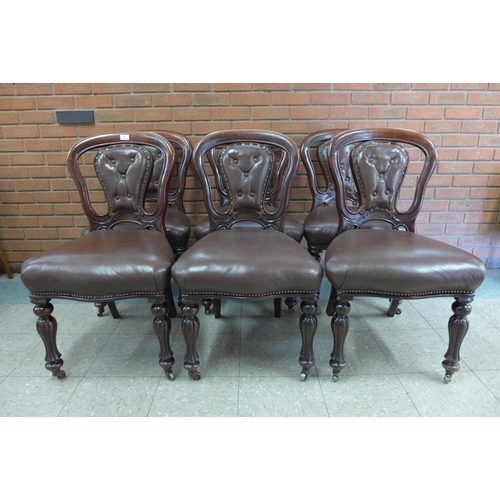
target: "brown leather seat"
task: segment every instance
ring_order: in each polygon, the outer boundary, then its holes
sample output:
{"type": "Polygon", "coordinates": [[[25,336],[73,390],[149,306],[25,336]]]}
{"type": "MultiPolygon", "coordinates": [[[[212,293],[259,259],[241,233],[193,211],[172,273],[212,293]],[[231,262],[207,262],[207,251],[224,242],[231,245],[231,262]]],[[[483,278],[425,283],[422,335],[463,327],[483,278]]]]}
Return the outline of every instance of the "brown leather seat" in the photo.
{"type": "Polygon", "coordinates": [[[163,220],[167,202],[167,188],[174,161],[174,149],[168,141],[156,133],[132,132],[125,134],[109,134],[83,139],[73,146],[67,155],[67,167],[77,186],[84,211],[89,220],[89,233],[24,261],[21,271],[21,279],[30,292],[31,302],[35,304],[34,311],[38,318],[36,326],[46,348],[46,368],[59,378],[64,378],[63,361],[56,345],[57,322],[52,316],[53,307],[49,300],[58,298],[104,303],[120,299],[142,297],[152,301],[153,325],[160,342],[160,365],[171,379],[174,360],[169,341],[170,321],[167,315],[168,307],[174,307],[170,286],[171,268],[176,257],[165,236],[163,220]],[[107,206],[106,214],[100,207],[98,213],[91,202],[87,182],[80,172],[80,162],[87,163],[92,155],[96,174],[102,187],[107,206]],[[163,167],[159,177],[157,203],[145,210],[145,190],[153,168],[152,148],[161,158],[163,167]]]}
{"type": "Polygon", "coordinates": [[[443,296],[455,297],[452,307],[454,313],[449,322],[449,347],[442,364],[446,372],[445,381],[449,382],[453,374],[460,369],[460,347],[468,328],[468,319],[474,294],[485,278],[486,268],[480,259],[461,249],[415,233],[415,221],[421,206],[426,185],[437,164],[437,150],[426,137],[416,132],[398,129],[365,129],[348,131],[337,135],[329,145],[328,160],[336,187],[340,219],[339,233],[329,245],[325,257],[325,273],[336,295],[332,325],[334,348],[330,361],[335,381],[345,365],[343,347],[349,327],[348,315],[351,301],[355,296],[383,297],[396,300],[443,296]],[[339,152],[354,144],[351,159],[360,198],[359,208],[347,206],[339,152]],[[422,170],[416,179],[412,200],[399,199],[398,195],[408,170],[415,176],[419,164],[422,170]],[[385,226],[393,230],[364,229],[385,226]],[[414,160],[410,171],[410,157],[414,160]]]}
{"type": "Polygon", "coordinates": [[[317,322],[315,312],[323,271],[319,263],[296,241],[284,233],[284,219],[289,201],[291,185],[298,168],[299,154],[297,146],[282,134],[268,131],[234,130],[211,133],[202,139],[193,150],[193,162],[201,182],[205,204],[209,218],[210,233],[198,241],[179,258],[172,268],[172,275],[181,290],[183,318],[181,324],[187,350],[184,365],[193,379],[199,379],[199,361],[196,349],[199,321],[197,317],[198,302],[205,298],[216,299],[222,298],[259,299],[274,298],[276,303],[283,296],[302,296],[300,324],[303,342],[299,362],[302,367],[301,379],[305,380],[314,362],[312,344],[317,322]],[[224,204],[214,201],[212,189],[214,184],[219,192],[218,199],[225,198],[224,204]],[[271,206],[268,199],[272,184],[277,202],[271,206]],[[208,171],[210,167],[217,182],[211,184],[208,171]],[[272,179],[280,179],[274,185],[272,179]]]}

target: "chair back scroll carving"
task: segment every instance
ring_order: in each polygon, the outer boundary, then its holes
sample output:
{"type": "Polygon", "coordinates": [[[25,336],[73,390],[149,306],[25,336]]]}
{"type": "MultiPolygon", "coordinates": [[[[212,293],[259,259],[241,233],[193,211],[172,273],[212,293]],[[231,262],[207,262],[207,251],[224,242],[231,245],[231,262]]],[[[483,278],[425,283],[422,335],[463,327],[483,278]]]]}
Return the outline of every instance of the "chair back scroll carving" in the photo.
{"type": "Polygon", "coordinates": [[[122,224],[143,229],[153,229],[164,232],[163,224],[168,198],[167,188],[175,157],[174,149],[167,139],[155,133],[141,132],[100,135],[81,140],[71,148],[66,159],[68,171],[74,180],[78,189],[83,209],[89,221],[89,231],[112,229],[122,224]],[[92,207],[89,190],[81,171],[79,161],[86,152],[94,152],[94,169],[105,194],[108,210],[103,214],[98,214],[92,207]],[[161,166],[158,182],[157,202],[151,210],[145,207],[147,188],[153,172],[154,155],[161,166]]]}
{"type": "Polygon", "coordinates": [[[298,168],[299,156],[298,148],[290,139],[276,132],[252,130],[232,130],[212,133],[203,138],[194,149],[193,156],[194,165],[202,184],[205,202],[210,221],[211,231],[241,227],[269,228],[284,231],[283,220],[289,201],[291,185],[298,168]],[[216,207],[207,169],[208,165],[211,168],[220,202],[216,207]],[[279,157],[275,152],[275,148],[281,153],[279,157]]]}
{"type": "Polygon", "coordinates": [[[328,157],[329,167],[332,173],[337,193],[337,206],[340,217],[338,233],[348,229],[366,227],[376,224],[386,223],[393,229],[415,231],[415,222],[423,202],[423,195],[427,184],[437,164],[437,151],[429,139],[419,133],[408,130],[389,129],[367,129],[346,131],[337,135],[328,145],[328,157]],[[414,146],[424,154],[424,163],[415,187],[413,199],[408,210],[402,211],[398,210],[396,201],[410,162],[405,145],[414,146]],[[347,207],[342,164],[342,151],[350,145],[354,145],[351,155],[355,183],[361,202],[357,208],[347,207]]]}
{"type": "MultiPolygon", "coordinates": [[[[323,131],[315,132],[306,137],[302,143],[300,149],[302,161],[305,165],[313,198],[312,210],[320,206],[328,205],[336,200],[336,195],[335,185],[331,171],[328,164],[328,153],[331,140],[345,130],[341,129],[332,129],[323,131]],[[324,186],[320,186],[320,181],[324,181],[324,186]]],[[[351,160],[351,153],[356,144],[350,144],[340,153],[340,162],[344,183],[345,194],[348,200],[354,205],[358,205],[358,194],[353,180],[351,160]]]]}

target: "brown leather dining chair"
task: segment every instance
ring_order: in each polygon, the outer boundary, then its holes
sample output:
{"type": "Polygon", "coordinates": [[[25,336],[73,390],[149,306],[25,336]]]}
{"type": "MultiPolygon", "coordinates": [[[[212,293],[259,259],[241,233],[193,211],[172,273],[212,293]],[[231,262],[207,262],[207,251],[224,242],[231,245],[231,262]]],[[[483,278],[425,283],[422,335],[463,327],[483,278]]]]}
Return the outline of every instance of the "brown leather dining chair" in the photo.
{"type": "MultiPolygon", "coordinates": [[[[328,150],[331,140],[345,129],[331,129],[312,133],[305,138],[300,147],[301,157],[308,176],[309,186],[313,200],[311,209],[304,221],[304,236],[307,242],[309,252],[319,260],[322,252],[327,249],[337,233],[339,222],[339,217],[336,202],[336,193],[335,184],[328,163],[328,150]]],[[[353,177],[351,159],[351,154],[356,144],[351,143],[339,153],[339,161],[345,194],[346,203],[355,208],[359,205],[359,197],[353,177]]],[[[391,317],[402,312],[399,307],[401,300],[392,300],[387,315],[391,317]]],[[[332,317],[334,310],[335,292],[333,288],[326,308],[326,314],[332,317]]],[[[386,229],[386,227],[370,224],[373,229],[386,229]]]]}
{"type": "Polygon", "coordinates": [[[172,368],[174,361],[169,339],[171,329],[167,301],[170,288],[171,270],[175,255],[165,235],[164,220],[168,196],[167,188],[174,162],[174,148],[164,137],[150,132],[111,133],[79,140],[70,150],[67,156],[67,167],[78,189],[83,209],[89,221],[89,233],[26,260],[21,268],[21,280],[28,289],[37,319],[36,328],[44,343],[46,352],[45,367],[59,378],[64,378],[63,361],[56,345],[57,321],[52,315],[54,308],[50,301],[54,298],[91,302],[105,302],[133,298],[148,298],[154,318],[153,326],[160,343],[159,364],[169,379],[173,379],[172,368]],[[152,207],[146,208],[146,189],[153,170],[153,154],[163,157],[163,169],[158,179],[157,203],[152,207]],[[96,184],[94,177],[87,179],[92,159],[95,173],[103,191],[105,202],[96,209],[92,203],[87,182],[96,184]]]}
{"type": "Polygon", "coordinates": [[[301,379],[305,381],[314,363],[313,340],[317,325],[315,313],[323,271],[321,265],[296,241],[284,233],[284,220],[290,197],[290,189],[299,164],[299,152],[295,143],[280,133],[255,130],[232,130],[215,132],[204,137],[194,148],[193,161],[195,169],[200,179],[211,232],[196,242],[177,260],[172,269],[172,275],[180,289],[183,304],[181,328],[186,342],[185,368],[193,379],[198,380],[200,361],[195,347],[200,325],[197,315],[199,308],[198,304],[203,298],[257,300],[293,296],[302,298],[299,326],[302,337],[302,347],[298,363],[302,366],[301,379]],[[277,206],[271,206],[266,199],[273,176],[277,174],[277,206]],[[219,204],[221,185],[226,188],[227,204],[219,204]],[[210,169],[224,182],[210,182],[210,169]],[[274,148],[282,150],[280,162],[275,161],[274,148]]]}
{"type": "Polygon", "coordinates": [[[336,190],[339,221],[337,234],[326,250],[324,265],[325,273],[335,292],[334,316],[331,321],[334,345],[330,361],[335,382],[345,365],[344,345],[349,328],[350,301],[359,296],[378,297],[401,300],[451,296],[455,299],[452,306],[453,314],[448,322],[449,344],[442,366],[445,370],[445,383],[449,382],[453,374],[460,369],[460,347],[468,329],[468,317],[475,292],[485,278],[486,268],[480,259],[459,248],[415,233],[415,221],[422,205],[425,188],[437,164],[437,151],[429,139],[419,133],[407,130],[387,128],[345,131],[335,136],[329,145],[328,160],[336,190]],[[341,152],[353,143],[352,160],[354,178],[360,201],[357,207],[347,204],[346,189],[341,163],[341,152]],[[413,198],[400,197],[403,185],[408,192],[410,184],[404,185],[405,174],[414,175],[413,198]],[[390,230],[366,230],[372,225],[386,225],[390,230]]]}
{"type": "MultiPolygon", "coordinates": [[[[183,199],[185,188],[187,170],[191,160],[192,152],[192,146],[190,140],[184,135],[171,131],[157,132],[168,140],[175,150],[175,162],[169,184],[168,205],[164,224],[166,237],[177,259],[187,248],[191,231],[191,223],[189,218],[186,214],[183,199]]],[[[153,164],[153,171],[146,192],[146,206],[155,204],[157,200],[159,180],[164,167],[165,157],[152,146],[146,146],[151,153],[153,164]]],[[[114,301],[110,301],[108,305],[113,318],[120,318],[119,313],[114,301]]],[[[94,304],[98,309],[98,316],[102,316],[106,307],[106,302],[98,302],[94,304]]],[[[169,303],[169,317],[174,318],[177,314],[175,305],[172,299],[169,303]]]]}
{"type": "MultiPolygon", "coordinates": [[[[284,219],[284,232],[300,244],[304,235],[304,225],[289,214],[285,214],[284,219]]],[[[276,197],[279,191],[278,186],[280,172],[283,162],[280,167],[276,168],[269,183],[266,195],[266,204],[271,209],[276,208],[277,202],[276,197]]],[[[230,204],[228,188],[225,184],[225,180],[218,170],[212,166],[212,170],[214,173],[214,181],[220,194],[219,201],[219,206],[226,206],[230,204]]],[[[194,227],[194,236],[197,241],[204,237],[213,230],[210,225],[210,219],[207,215],[194,227]]],[[[213,304],[214,312],[215,317],[220,317],[221,311],[221,300],[204,298],[201,302],[205,309],[205,314],[209,314],[213,304]]],[[[289,311],[293,311],[297,300],[293,297],[286,297],[285,302],[289,311]]],[[[281,298],[277,298],[274,305],[275,317],[281,317],[281,298]]],[[[279,163],[283,158],[281,149],[275,147],[272,153],[276,156],[275,160],[279,163]]],[[[217,161],[215,155],[215,151],[211,150],[207,157],[208,161],[213,165],[217,161]]]]}

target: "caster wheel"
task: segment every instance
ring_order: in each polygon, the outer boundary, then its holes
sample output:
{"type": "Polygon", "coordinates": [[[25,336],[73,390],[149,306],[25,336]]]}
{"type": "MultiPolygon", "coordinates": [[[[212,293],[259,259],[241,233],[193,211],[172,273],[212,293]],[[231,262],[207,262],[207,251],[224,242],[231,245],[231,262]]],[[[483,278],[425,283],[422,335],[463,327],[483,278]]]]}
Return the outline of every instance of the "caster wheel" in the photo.
{"type": "Polygon", "coordinates": [[[53,372],[53,376],[55,376],[59,379],[64,379],[66,377],[66,373],[62,370],[58,371],[60,372],[54,373],[53,372]]]}
{"type": "Polygon", "coordinates": [[[173,381],[175,378],[175,376],[172,371],[165,371],[165,374],[168,379],[168,380],[173,381]]]}
{"type": "Polygon", "coordinates": [[[333,374],[332,378],[333,380],[333,382],[338,382],[339,378],[340,377],[336,374],[333,374]]]}
{"type": "Polygon", "coordinates": [[[403,311],[399,308],[398,307],[395,313],[396,315],[400,315],[402,312],[403,311]]]}
{"type": "Polygon", "coordinates": [[[307,380],[307,378],[308,374],[304,372],[302,372],[300,376],[300,380],[303,382],[307,380]]]}
{"type": "Polygon", "coordinates": [[[102,317],[103,315],[102,311],[101,313],[100,311],[97,315],[98,317],[102,317]]]}
{"type": "Polygon", "coordinates": [[[191,379],[194,379],[192,380],[197,381],[201,379],[201,374],[198,372],[194,372],[196,373],[191,373],[189,374],[191,379]]]}
{"type": "Polygon", "coordinates": [[[451,376],[452,378],[451,374],[446,374],[444,377],[444,382],[445,384],[449,384],[451,381],[451,376]]]}

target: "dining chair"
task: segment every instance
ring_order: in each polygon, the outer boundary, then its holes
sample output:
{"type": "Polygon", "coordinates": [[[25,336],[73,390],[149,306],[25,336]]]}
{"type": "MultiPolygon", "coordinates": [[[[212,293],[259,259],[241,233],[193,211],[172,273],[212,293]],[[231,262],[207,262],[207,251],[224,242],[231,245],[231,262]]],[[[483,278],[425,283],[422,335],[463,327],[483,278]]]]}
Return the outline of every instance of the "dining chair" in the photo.
{"type": "Polygon", "coordinates": [[[174,163],[174,150],[169,141],[157,134],[149,132],[132,132],[101,135],[82,139],[70,149],[66,160],[67,168],[76,184],[84,212],[90,222],[88,233],[28,259],[22,265],[21,280],[28,289],[37,319],[36,328],[45,345],[45,368],[60,379],[67,376],[62,369],[63,361],[56,345],[57,321],[52,315],[54,307],[50,301],[55,298],[89,302],[106,302],[134,298],[145,298],[152,303],[153,327],[160,344],[159,364],[169,379],[173,379],[172,367],[175,362],[169,340],[171,324],[168,314],[168,299],[172,267],[175,255],[165,235],[164,221],[168,197],[167,187],[174,163]],[[162,159],[163,169],[158,178],[157,201],[150,209],[146,207],[146,190],[153,171],[153,151],[155,156],[162,159]],[[95,192],[89,193],[89,187],[101,186],[103,203],[93,202],[95,192]]]}
{"type": "Polygon", "coordinates": [[[302,337],[302,347],[298,363],[302,366],[301,379],[305,381],[314,363],[313,340],[317,325],[316,310],[323,270],[320,264],[296,241],[284,233],[284,220],[290,197],[290,189],[299,164],[299,151],[294,142],[278,132],[255,130],[231,130],[214,132],[202,138],[193,150],[193,163],[200,180],[209,219],[210,233],[194,243],[176,262],[172,269],[172,275],[179,287],[183,304],[181,328],[186,344],[185,368],[194,380],[200,379],[199,368],[200,364],[196,346],[200,323],[197,315],[200,301],[205,298],[224,299],[260,300],[293,296],[302,298],[299,326],[302,337]],[[271,205],[266,201],[274,176],[276,180],[276,205],[271,205]],[[274,149],[280,150],[279,161],[275,161],[274,149]],[[221,196],[225,196],[225,204],[220,203],[221,196]]]}
{"type": "Polygon", "coordinates": [[[355,297],[382,297],[394,300],[409,300],[433,297],[454,297],[452,308],[453,314],[448,322],[449,342],[442,365],[445,370],[444,380],[447,384],[460,368],[460,347],[468,329],[468,317],[475,292],[485,278],[486,268],[480,259],[466,251],[415,232],[415,221],[422,205],[425,188],[436,167],[438,159],[436,148],[428,138],[421,134],[410,130],[377,128],[345,131],[335,136],[329,145],[328,162],[335,185],[339,224],[336,235],[326,250],[324,263],[325,273],[335,292],[334,314],[331,322],[333,337],[333,350],[330,361],[335,382],[345,365],[344,346],[349,328],[350,301],[355,297]],[[354,179],[360,203],[356,207],[347,202],[346,187],[341,164],[341,152],[350,145],[355,145],[351,155],[354,179]],[[373,225],[378,226],[385,225],[389,230],[366,230],[373,225]],[[413,177],[405,184],[405,176],[413,177]]]}

